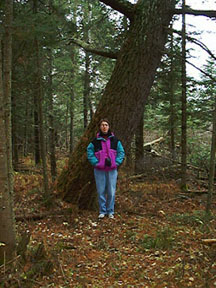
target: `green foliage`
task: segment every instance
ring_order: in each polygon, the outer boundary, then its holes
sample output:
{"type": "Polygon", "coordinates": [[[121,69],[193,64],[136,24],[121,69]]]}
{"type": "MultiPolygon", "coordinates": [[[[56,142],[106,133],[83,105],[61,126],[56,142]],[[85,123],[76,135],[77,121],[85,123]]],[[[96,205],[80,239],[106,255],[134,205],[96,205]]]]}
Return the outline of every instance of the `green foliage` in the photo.
{"type": "MultiPolygon", "coordinates": [[[[208,170],[209,164],[212,134],[210,130],[213,114],[214,105],[215,85],[209,77],[203,76],[201,81],[197,82],[192,79],[188,79],[187,88],[187,146],[187,162],[195,166],[208,170]]],[[[172,79],[169,75],[169,58],[164,57],[162,64],[158,72],[156,80],[151,92],[149,102],[144,113],[145,120],[144,121],[145,130],[151,133],[157,130],[157,134],[162,135],[170,131],[171,127],[170,118],[171,109],[170,96],[170,83],[172,79]]],[[[172,124],[175,132],[175,141],[177,145],[181,140],[181,115],[180,96],[181,98],[180,76],[177,69],[174,79],[174,99],[173,108],[175,116],[174,122],[172,124]]],[[[211,75],[215,74],[214,62],[209,61],[204,70],[211,75]]],[[[179,65],[177,60],[175,65],[179,65]]],[[[167,141],[169,141],[169,137],[166,137],[167,141]]]]}
{"type": "Polygon", "coordinates": [[[126,238],[133,242],[136,240],[137,233],[133,231],[127,231],[126,234],[126,238]]]}
{"type": "MultiPolygon", "coordinates": [[[[12,97],[14,101],[12,115],[16,126],[17,144],[22,152],[29,153],[34,152],[34,114],[35,110],[34,97],[36,91],[35,82],[36,67],[35,56],[35,38],[38,42],[40,59],[43,99],[45,134],[48,135],[49,129],[49,119],[50,114],[48,96],[51,88],[53,96],[53,105],[54,127],[56,134],[57,147],[65,147],[69,137],[70,123],[70,111],[73,111],[74,145],[78,141],[84,130],[83,125],[83,101],[86,51],[72,44],[71,39],[78,38],[88,42],[94,48],[118,51],[126,37],[128,30],[128,23],[127,19],[99,1],[94,2],[82,0],[72,1],[58,1],[54,0],[48,3],[37,1],[37,6],[34,10],[30,1],[14,1],[13,58],[13,66],[12,97]],[[50,73],[50,56],[52,60],[52,69],[50,73]],[[52,84],[48,81],[52,75],[52,84]]],[[[169,36],[165,53],[157,73],[145,111],[144,120],[145,130],[156,132],[160,134],[167,134],[173,127],[175,131],[175,141],[179,143],[181,126],[181,73],[180,40],[173,35],[173,39],[169,36]],[[170,96],[174,97],[172,108],[175,116],[172,124],[170,119],[171,109],[170,96]]],[[[189,130],[188,137],[188,161],[194,165],[207,168],[209,156],[209,142],[202,141],[202,133],[210,124],[212,119],[213,99],[212,95],[215,95],[215,85],[207,77],[203,77],[198,86],[194,79],[188,79],[187,89],[188,97],[188,117],[187,121],[189,130]],[[199,140],[196,135],[198,129],[201,133],[199,140]],[[191,129],[194,134],[190,134],[191,129]]],[[[91,120],[90,105],[92,109],[92,114],[96,110],[102,94],[114,68],[115,60],[108,59],[89,53],[90,62],[89,67],[90,87],[88,109],[88,120],[91,120]]],[[[209,61],[205,68],[206,72],[214,75],[214,61],[209,61]]],[[[4,3],[0,3],[0,24],[4,18],[4,3]]]]}
{"type": "Polygon", "coordinates": [[[196,129],[188,138],[188,162],[197,167],[203,168],[208,170],[209,162],[210,158],[211,140],[211,133],[209,132],[200,132],[200,135],[196,129]]]}
{"type": "Polygon", "coordinates": [[[178,225],[182,225],[185,226],[185,225],[196,228],[202,233],[207,233],[209,232],[209,228],[208,224],[211,219],[213,219],[213,216],[209,217],[210,216],[206,214],[205,211],[195,211],[191,214],[187,213],[183,214],[175,214],[170,217],[170,220],[175,223],[178,223],[178,225]]]}
{"type": "MultiPolygon", "coordinates": [[[[162,101],[164,102],[161,102],[157,105],[148,104],[144,113],[145,120],[144,121],[144,125],[146,130],[148,131],[152,131],[156,130],[160,133],[166,132],[169,128],[169,117],[170,117],[168,113],[169,111],[169,103],[166,101],[162,101]]],[[[174,128],[178,129],[178,125],[180,117],[179,113],[180,112],[176,111],[176,124],[175,122],[176,127],[174,128]]]]}
{"type": "Polygon", "coordinates": [[[180,67],[181,63],[179,59],[180,51],[180,47],[179,40],[174,38],[172,46],[170,38],[166,46],[168,55],[167,54],[163,56],[160,66],[157,71],[156,77],[150,95],[148,102],[145,108],[144,117],[144,121],[145,129],[150,130],[156,130],[161,132],[165,131],[166,132],[170,130],[172,124],[177,131],[180,124],[180,105],[181,85],[180,87],[181,80],[180,67]],[[173,100],[172,108],[175,115],[174,123],[170,123],[171,103],[171,96],[173,100]],[[172,68],[171,65],[170,54],[174,55],[173,56],[172,63],[172,68]]]}
{"type": "Polygon", "coordinates": [[[158,249],[167,250],[172,248],[174,244],[175,240],[174,235],[174,231],[170,228],[168,226],[157,231],[156,236],[154,237],[149,235],[145,235],[144,238],[139,240],[139,245],[138,250],[142,250],[144,251],[147,249],[158,249]]]}
{"type": "MultiPolygon", "coordinates": [[[[54,127],[57,136],[56,139],[58,147],[65,147],[69,136],[70,124],[70,111],[73,111],[74,142],[75,144],[83,132],[83,103],[85,64],[85,51],[71,43],[71,38],[79,38],[89,42],[90,45],[98,49],[107,49],[118,50],[124,40],[127,29],[127,23],[123,17],[116,12],[99,2],[94,4],[90,1],[79,0],[75,1],[57,1],[53,0],[46,4],[36,0],[37,7],[28,1],[15,1],[14,6],[13,53],[13,73],[12,94],[14,101],[13,118],[17,125],[18,145],[31,154],[34,150],[34,113],[36,110],[34,98],[37,88],[35,84],[37,68],[35,42],[37,38],[39,46],[40,65],[42,85],[45,132],[48,136],[48,117],[50,116],[48,96],[51,90],[53,95],[53,105],[54,127]],[[52,66],[50,71],[50,56],[52,66]],[[50,76],[52,76],[52,83],[50,83],[50,76]]],[[[107,59],[97,55],[89,54],[90,60],[89,72],[90,74],[90,92],[89,101],[94,112],[97,107],[105,86],[111,75],[116,60],[107,59]]],[[[4,6],[0,5],[0,22],[4,16],[4,6]]]]}

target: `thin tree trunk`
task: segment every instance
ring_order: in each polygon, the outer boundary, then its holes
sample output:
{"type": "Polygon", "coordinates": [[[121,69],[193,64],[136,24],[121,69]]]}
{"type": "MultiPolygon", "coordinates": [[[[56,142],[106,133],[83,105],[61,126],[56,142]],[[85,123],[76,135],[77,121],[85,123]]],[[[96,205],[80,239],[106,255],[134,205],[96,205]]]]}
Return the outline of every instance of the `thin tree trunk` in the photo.
{"type": "MultiPolygon", "coordinates": [[[[17,112],[16,105],[16,97],[13,93],[11,98],[12,100],[12,108],[11,106],[12,112],[12,161],[14,169],[16,169],[17,166],[19,161],[18,142],[17,135],[17,119],[16,110],[17,112]]],[[[12,90],[13,92],[13,89],[12,90]]]]}
{"type": "Polygon", "coordinates": [[[43,178],[44,194],[47,200],[51,199],[50,198],[50,194],[48,180],[47,162],[46,157],[46,146],[44,132],[43,113],[43,102],[41,78],[41,68],[39,50],[39,46],[37,38],[35,41],[36,56],[37,62],[37,79],[36,84],[37,82],[38,102],[38,108],[39,122],[40,142],[40,147],[42,163],[43,171],[43,178]]]}
{"type": "Polygon", "coordinates": [[[29,114],[30,114],[29,111],[29,107],[28,98],[26,98],[25,105],[25,115],[24,132],[24,143],[23,152],[23,156],[26,157],[29,151],[28,150],[28,138],[29,124],[27,123],[30,123],[29,114]]]}
{"type": "MultiPolygon", "coordinates": [[[[54,119],[53,100],[53,80],[52,76],[53,70],[52,64],[53,66],[53,59],[52,50],[50,47],[48,51],[49,63],[49,67],[48,86],[48,103],[49,101],[48,108],[49,113],[48,111],[49,119],[48,117],[49,125],[49,145],[51,172],[52,181],[54,182],[56,178],[57,174],[56,165],[55,144],[56,146],[55,138],[54,119]]],[[[51,8],[52,6],[52,0],[49,0],[49,13],[51,16],[52,12],[51,8]]]]}
{"type": "Polygon", "coordinates": [[[84,89],[83,100],[83,104],[84,122],[84,128],[86,128],[88,124],[88,106],[89,102],[90,86],[90,75],[89,71],[90,65],[90,56],[88,52],[86,52],[85,60],[85,64],[84,81],[84,89]]]}
{"type": "Polygon", "coordinates": [[[2,40],[0,34],[0,220],[0,243],[3,243],[5,246],[0,245],[0,262],[1,264],[13,258],[15,254],[16,243],[15,232],[15,224],[13,208],[13,182],[12,159],[11,127],[11,89],[12,45],[12,32],[13,10],[13,0],[6,0],[5,5],[5,28],[4,51],[4,66],[2,62],[2,53],[1,49],[2,45],[2,40]],[[3,82],[2,67],[4,67],[4,88],[3,86],[3,82]]]}
{"type": "Polygon", "coordinates": [[[48,92],[48,97],[49,105],[48,109],[49,117],[49,146],[51,171],[52,181],[55,181],[56,175],[57,177],[56,165],[55,146],[55,137],[54,120],[53,101],[53,97],[52,84],[53,86],[52,79],[52,51],[50,48],[48,52],[49,56],[49,65],[48,92]]]}
{"type": "MultiPolygon", "coordinates": [[[[85,52],[85,63],[84,82],[83,102],[83,108],[84,124],[84,128],[87,128],[88,124],[88,108],[89,104],[90,86],[90,65],[91,59],[90,61],[90,56],[89,52],[85,52]]],[[[84,40],[87,44],[90,40],[89,29],[89,27],[91,16],[91,7],[90,2],[91,1],[87,0],[88,9],[85,9],[84,14],[84,21],[86,21],[86,24],[84,28],[84,40]]]]}
{"type": "Polygon", "coordinates": [[[74,148],[74,91],[72,87],[70,97],[70,153],[72,153],[74,148]]]}
{"type": "Polygon", "coordinates": [[[140,122],[138,127],[136,131],[135,138],[135,143],[136,147],[135,154],[135,173],[139,173],[142,169],[143,165],[142,166],[142,162],[144,159],[144,151],[143,147],[144,143],[143,134],[144,116],[144,114],[143,114],[140,120],[140,122]]]}
{"type": "MultiPolygon", "coordinates": [[[[71,52],[71,60],[72,64],[71,75],[71,80],[70,93],[69,104],[70,122],[70,137],[69,148],[70,154],[73,152],[74,148],[74,109],[75,91],[75,78],[76,60],[76,48],[74,47],[72,47],[71,52]]],[[[76,33],[77,31],[77,9],[78,1],[76,0],[74,1],[74,5],[73,18],[73,23],[75,23],[73,32],[76,33]]]]}
{"type": "Polygon", "coordinates": [[[209,169],[209,174],[208,189],[208,193],[206,207],[206,214],[210,214],[211,207],[212,203],[212,198],[213,188],[215,173],[215,162],[216,144],[216,97],[214,94],[214,103],[213,122],[213,129],[212,134],[211,151],[209,169]]]}
{"type": "Polygon", "coordinates": [[[36,91],[34,91],[34,149],[35,165],[37,165],[39,164],[41,159],[40,154],[40,146],[39,129],[39,124],[38,107],[38,101],[36,91]]]}
{"type": "Polygon", "coordinates": [[[90,96],[89,94],[88,103],[90,114],[90,122],[93,118],[93,114],[94,115],[93,109],[90,97],[90,96]]]}
{"type": "MultiPolygon", "coordinates": [[[[34,149],[35,165],[36,165],[40,164],[41,158],[41,153],[40,149],[41,143],[40,145],[39,119],[38,110],[39,112],[39,103],[38,94],[37,77],[37,72],[35,72],[35,79],[33,79],[34,83],[34,149]]],[[[33,13],[36,14],[37,12],[37,0],[33,0],[33,13]]],[[[38,56],[35,56],[35,71],[37,68],[37,62],[36,57],[38,56]]],[[[35,42],[36,44],[36,41],[35,42]]]]}
{"type": "Polygon", "coordinates": [[[154,80],[155,74],[161,58],[167,37],[168,27],[172,17],[175,1],[169,0],[139,0],[133,9],[134,17],[129,29],[127,38],[122,46],[118,56],[116,64],[110,80],[107,85],[96,112],[86,131],[78,144],[71,157],[69,163],[69,167],[62,172],[58,182],[58,190],[64,199],[76,203],[83,208],[93,208],[95,203],[96,196],[93,169],[87,161],[86,150],[88,143],[94,138],[98,128],[98,123],[100,119],[106,117],[110,119],[113,131],[122,142],[127,153],[132,138],[141,118],[145,104],[154,80]]]}
{"type": "Polygon", "coordinates": [[[73,67],[71,70],[71,79],[70,96],[69,103],[70,121],[70,153],[72,153],[74,148],[74,101],[75,97],[74,86],[75,68],[75,48],[73,48],[73,49],[71,52],[71,59],[73,67]]]}
{"type": "MultiPolygon", "coordinates": [[[[44,133],[43,112],[43,98],[42,91],[41,74],[41,70],[40,53],[38,40],[36,36],[35,37],[35,42],[34,40],[36,67],[35,75],[36,81],[35,80],[36,88],[36,96],[38,107],[38,111],[39,129],[40,149],[41,156],[43,169],[43,178],[44,194],[45,198],[49,201],[50,199],[50,195],[48,179],[47,165],[46,156],[46,146],[44,133]]],[[[36,15],[37,12],[37,0],[34,0],[34,3],[33,10],[36,15]]]]}
{"type": "Polygon", "coordinates": [[[6,27],[4,43],[3,60],[4,58],[3,69],[3,77],[4,81],[3,84],[3,88],[5,103],[5,110],[4,108],[5,114],[6,135],[7,147],[8,171],[9,179],[11,179],[11,181],[9,181],[11,186],[10,190],[12,191],[13,189],[13,183],[12,154],[12,123],[11,118],[12,120],[11,111],[12,102],[11,99],[11,84],[12,62],[12,37],[11,26],[12,24],[13,12],[9,10],[12,9],[13,5],[9,0],[6,3],[6,15],[8,12],[8,15],[9,19],[6,19],[5,25],[6,27]]]}
{"type": "MultiPolygon", "coordinates": [[[[186,191],[186,183],[187,163],[187,114],[187,107],[186,86],[186,37],[185,18],[185,14],[183,11],[182,18],[182,123],[181,134],[182,132],[181,139],[181,188],[186,191]]],[[[184,12],[185,6],[185,0],[183,0],[182,8],[184,12]]]]}
{"type": "Polygon", "coordinates": [[[69,142],[68,139],[68,120],[69,116],[68,118],[69,112],[69,101],[67,101],[66,109],[65,122],[66,129],[65,134],[65,141],[66,141],[65,143],[66,151],[68,151],[69,144],[67,143],[69,142]]]}
{"type": "Polygon", "coordinates": [[[173,161],[176,157],[175,152],[175,117],[174,98],[174,79],[173,75],[174,71],[173,59],[173,32],[171,35],[171,55],[170,62],[171,60],[170,67],[170,78],[169,76],[170,82],[170,148],[173,161]]]}

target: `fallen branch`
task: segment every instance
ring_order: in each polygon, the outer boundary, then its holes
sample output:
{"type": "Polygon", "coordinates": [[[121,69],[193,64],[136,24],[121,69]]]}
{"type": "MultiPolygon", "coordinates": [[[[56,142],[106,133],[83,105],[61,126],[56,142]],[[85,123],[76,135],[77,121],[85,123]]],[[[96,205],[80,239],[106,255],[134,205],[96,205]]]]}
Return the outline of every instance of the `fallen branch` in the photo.
{"type": "Polygon", "coordinates": [[[208,190],[200,190],[202,191],[196,190],[187,190],[186,193],[194,194],[192,193],[197,194],[207,194],[208,192],[208,190]]]}
{"type": "Polygon", "coordinates": [[[216,243],[216,239],[202,239],[203,244],[210,245],[215,244],[216,243]]]}
{"type": "Polygon", "coordinates": [[[146,143],[145,143],[143,147],[144,147],[144,150],[146,150],[150,152],[152,148],[153,145],[160,143],[164,141],[164,137],[159,137],[161,138],[158,138],[150,142],[146,143]]]}
{"type": "Polygon", "coordinates": [[[146,175],[145,174],[144,172],[143,174],[133,175],[129,177],[128,176],[128,180],[134,180],[138,178],[141,178],[146,175]]]}

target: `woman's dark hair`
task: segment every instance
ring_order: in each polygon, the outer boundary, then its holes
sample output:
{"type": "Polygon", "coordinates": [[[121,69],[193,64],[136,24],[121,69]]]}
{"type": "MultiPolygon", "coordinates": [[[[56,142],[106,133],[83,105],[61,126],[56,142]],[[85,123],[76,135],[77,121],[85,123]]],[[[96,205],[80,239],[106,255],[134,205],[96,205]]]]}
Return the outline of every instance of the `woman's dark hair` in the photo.
{"type": "Polygon", "coordinates": [[[106,118],[105,118],[100,120],[98,125],[100,129],[100,126],[103,121],[104,122],[108,123],[110,128],[110,123],[108,119],[106,118]]]}

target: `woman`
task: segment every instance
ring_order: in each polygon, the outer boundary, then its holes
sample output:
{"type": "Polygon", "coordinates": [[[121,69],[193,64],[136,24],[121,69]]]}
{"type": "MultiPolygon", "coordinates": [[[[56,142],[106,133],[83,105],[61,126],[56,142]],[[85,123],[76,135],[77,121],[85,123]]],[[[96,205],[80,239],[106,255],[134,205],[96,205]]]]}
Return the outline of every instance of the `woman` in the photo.
{"type": "Polygon", "coordinates": [[[106,215],[113,220],[114,216],[115,194],[116,190],[117,178],[118,173],[117,169],[119,165],[123,162],[125,154],[124,149],[121,143],[110,130],[110,122],[106,119],[102,119],[99,123],[99,131],[93,141],[88,145],[87,150],[87,156],[89,161],[94,167],[94,173],[96,184],[97,191],[98,195],[99,209],[99,219],[103,219],[106,215]]]}

